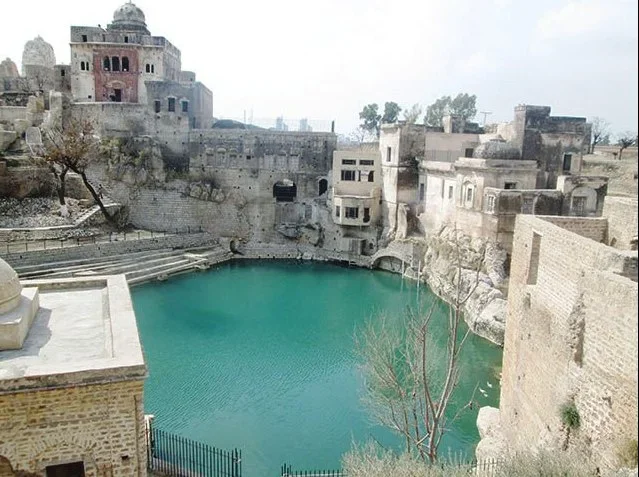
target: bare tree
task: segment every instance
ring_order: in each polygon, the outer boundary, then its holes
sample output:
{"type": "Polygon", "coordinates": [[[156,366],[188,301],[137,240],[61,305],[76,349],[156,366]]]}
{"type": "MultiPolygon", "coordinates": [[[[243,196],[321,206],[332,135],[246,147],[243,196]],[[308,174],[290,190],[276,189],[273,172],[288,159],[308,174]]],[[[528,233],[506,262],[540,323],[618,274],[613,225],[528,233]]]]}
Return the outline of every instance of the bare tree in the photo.
{"type": "Polygon", "coordinates": [[[592,136],[590,153],[593,154],[597,145],[602,143],[605,139],[610,133],[610,124],[604,119],[600,117],[594,117],[591,122],[592,126],[592,136]]]}
{"type": "Polygon", "coordinates": [[[421,115],[423,110],[421,106],[417,103],[412,105],[409,109],[405,110],[403,114],[405,121],[409,124],[415,124],[421,115]]]}
{"type": "Polygon", "coordinates": [[[361,126],[350,133],[350,139],[356,142],[360,145],[367,141],[372,139],[372,134],[361,126]]]}
{"type": "Polygon", "coordinates": [[[637,141],[637,133],[628,131],[619,135],[617,145],[619,146],[619,150],[618,159],[621,160],[623,151],[629,147],[635,145],[637,141]]]}
{"type": "Polygon", "coordinates": [[[110,223],[117,225],[114,216],[109,213],[103,203],[101,190],[97,191],[87,177],[87,169],[91,162],[98,157],[99,138],[95,135],[93,123],[87,120],[77,119],[71,119],[65,128],[57,127],[47,131],[45,136],[43,157],[51,166],[58,179],[62,176],[61,189],[57,195],[64,194],[64,177],[69,170],[80,175],[84,184],[105,217],[110,223]]]}
{"type": "Polygon", "coordinates": [[[460,353],[470,333],[470,329],[461,330],[462,308],[478,286],[481,258],[478,262],[473,284],[463,283],[459,245],[456,239],[457,256],[455,288],[449,308],[445,350],[438,349],[432,337],[431,321],[435,310],[435,303],[424,316],[418,316],[409,311],[405,326],[392,326],[383,316],[378,325],[370,323],[365,329],[358,343],[363,360],[363,370],[367,385],[366,402],[380,423],[395,431],[404,439],[407,452],[422,461],[432,463],[437,460],[439,446],[449,424],[455,420],[463,410],[472,406],[472,396],[468,403],[455,411],[451,418],[447,410],[459,382],[460,372],[460,353]]]}

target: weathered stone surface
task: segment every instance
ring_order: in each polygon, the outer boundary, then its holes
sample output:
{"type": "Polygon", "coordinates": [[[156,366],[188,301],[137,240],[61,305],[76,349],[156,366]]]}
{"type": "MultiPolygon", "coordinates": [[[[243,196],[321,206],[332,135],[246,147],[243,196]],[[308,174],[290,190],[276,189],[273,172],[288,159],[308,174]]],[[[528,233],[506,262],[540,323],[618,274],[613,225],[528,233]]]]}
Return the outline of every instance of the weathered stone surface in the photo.
{"type": "Polygon", "coordinates": [[[0,151],[4,151],[17,139],[18,135],[15,131],[0,130],[0,151]]]}
{"type": "Polygon", "coordinates": [[[8,57],[0,63],[0,78],[19,78],[19,73],[16,64],[8,57]]]}

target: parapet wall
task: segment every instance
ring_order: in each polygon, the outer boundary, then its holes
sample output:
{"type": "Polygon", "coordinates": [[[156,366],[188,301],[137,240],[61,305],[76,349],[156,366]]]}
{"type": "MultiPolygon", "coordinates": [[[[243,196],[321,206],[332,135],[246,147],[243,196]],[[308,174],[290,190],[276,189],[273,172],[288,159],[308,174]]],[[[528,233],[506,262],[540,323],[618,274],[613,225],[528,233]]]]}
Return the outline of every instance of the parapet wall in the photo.
{"type": "Polygon", "coordinates": [[[603,216],[607,218],[609,227],[608,238],[608,244],[616,248],[628,250],[637,250],[638,222],[638,203],[637,198],[610,196],[606,196],[603,208],[603,216]]]}
{"type": "Polygon", "coordinates": [[[567,445],[591,453],[606,466],[615,466],[619,449],[631,439],[637,439],[637,285],[636,278],[637,252],[620,251],[598,242],[605,237],[605,219],[566,217],[547,217],[518,215],[513,246],[504,352],[500,406],[501,425],[507,440],[516,451],[540,447],[561,448],[567,445]],[[560,407],[573,402],[580,416],[581,426],[568,435],[560,417],[560,407]]]}

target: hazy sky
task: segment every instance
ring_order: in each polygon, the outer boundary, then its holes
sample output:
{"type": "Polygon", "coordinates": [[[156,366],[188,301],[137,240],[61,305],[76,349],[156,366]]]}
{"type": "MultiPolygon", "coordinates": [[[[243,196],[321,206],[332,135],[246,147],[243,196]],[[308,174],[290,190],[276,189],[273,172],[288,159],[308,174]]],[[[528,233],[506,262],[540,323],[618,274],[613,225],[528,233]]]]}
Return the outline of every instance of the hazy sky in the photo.
{"type": "MultiPolygon", "coordinates": [[[[466,92],[478,95],[478,110],[492,112],[488,122],[511,120],[514,106],[520,103],[550,105],[555,115],[600,116],[611,122],[614,131],[637,130],[638,100],[637,0],[440,0],[323,0],[319,1],[269,0],[220,1],[182,0],[175,2],[140,0],[135,3],[145,12],[148,27],[153,35],[164,36],[182,51],[182,69],[192,70],[214,93],[214,116],[240,118],[252,109],[254,118],[307,118],[311,120],[336,121],[337,132],[348,133],[359,124],[358,113],[365,103],[395,101],[405,108],[414,103],[428,104],[440,96],[466,92]]],[[[0,58],[11,57],[20,66],[23,44],[38,35],[53,45],[58,63],[69,63],[69,25],[108,25],[120,1],[108,2],[32,0],[27,4],[16,1],[3,2],[0,12],[0,58]]]]}

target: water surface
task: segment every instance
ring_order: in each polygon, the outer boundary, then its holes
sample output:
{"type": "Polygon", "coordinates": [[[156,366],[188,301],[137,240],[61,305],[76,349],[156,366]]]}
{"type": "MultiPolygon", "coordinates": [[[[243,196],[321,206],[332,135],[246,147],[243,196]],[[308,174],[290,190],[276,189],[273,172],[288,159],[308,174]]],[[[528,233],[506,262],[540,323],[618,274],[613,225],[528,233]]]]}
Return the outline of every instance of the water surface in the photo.
{"type": "MultiPolygon", "coordinates": [[[[225,264],[207,272],[180,276],[161,283],[150,283],[134,288],[132,294],[145,355],[150,374],[145,385],[145,412],[156,415],[156,425],[168,431],[222,448],[242,449],[244,475],[255,477],[278,475],[280,465],[286,461],[296,468],[338,468],[342,454],[349,449],[352,443],[375,439],[383,445],[397,448],[401,443],[396,436],[373,422],[362,402],[363,383],[358,369],[354,347],[354,331],[382,312],[399,319],[406,308],[418,309],[435,298],[422,287],[418,294],[415,283],[385,272],[342,267],[328,264],[291,261],[243,261],[225,264]]],[[[478,384],[487,395],[477,392],[475,396],[479,405],[497,405],[499,391],[496,376],[502,350],[473,335],[467,343],[463,356],[463,374],[457,396],[457,403],[466,403],[478,384]]],[[[440,453],[449,449],[470,455],[479,439],[475,424],[476,407],[458,420],[442,442],[440,453]]],[[[443,347],[447,307],[439,303],[434,320],[434,332],[443,347]]]]}

